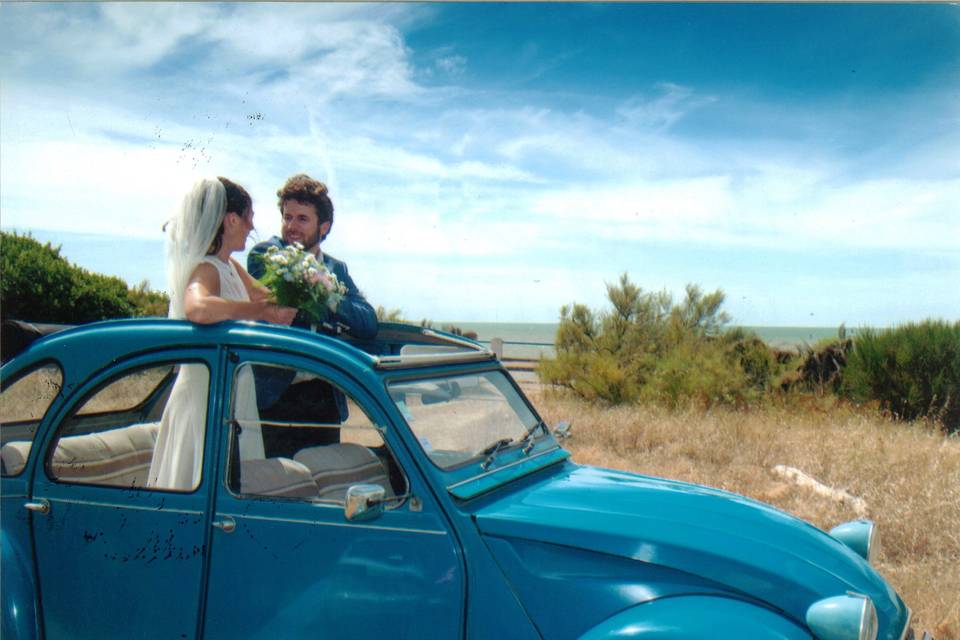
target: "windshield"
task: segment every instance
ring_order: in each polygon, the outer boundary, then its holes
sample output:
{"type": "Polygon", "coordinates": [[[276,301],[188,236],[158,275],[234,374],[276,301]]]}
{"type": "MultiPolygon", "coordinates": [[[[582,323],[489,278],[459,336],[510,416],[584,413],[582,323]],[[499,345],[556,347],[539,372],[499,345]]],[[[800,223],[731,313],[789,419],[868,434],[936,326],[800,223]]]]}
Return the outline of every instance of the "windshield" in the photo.
{"type": "Polygon", "coordinates": [[[482,459],[514,444],[526,441],[544,433],[538,419],[502,372],[491,371],[474,374],[389,383],[388,388],[392,399],[403,415],[426,453],[435,464],[445,470],[474,458],[482,459]]]}

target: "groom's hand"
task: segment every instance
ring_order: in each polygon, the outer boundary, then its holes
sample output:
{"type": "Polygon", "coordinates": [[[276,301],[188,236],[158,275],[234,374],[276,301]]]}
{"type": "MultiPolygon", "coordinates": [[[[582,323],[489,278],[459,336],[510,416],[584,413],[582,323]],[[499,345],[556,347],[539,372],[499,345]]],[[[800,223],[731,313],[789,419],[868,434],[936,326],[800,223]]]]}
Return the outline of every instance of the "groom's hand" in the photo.
{"type": "Polygon", "coordinates": [[[297,310],[294,308],[270,304],[267,308],[264,319],[269,322],[285,325],[290,325],[297,314],[297,310]]]}

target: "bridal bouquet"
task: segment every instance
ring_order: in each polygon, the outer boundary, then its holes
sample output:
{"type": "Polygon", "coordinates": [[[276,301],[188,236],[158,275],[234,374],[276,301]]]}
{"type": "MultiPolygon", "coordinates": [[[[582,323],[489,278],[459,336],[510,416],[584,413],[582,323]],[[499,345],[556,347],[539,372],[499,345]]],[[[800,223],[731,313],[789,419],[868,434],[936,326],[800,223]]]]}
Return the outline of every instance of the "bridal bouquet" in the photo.
{"type": "Polygon", "coordinates": [[[346,286],[320,261],[311,253],[304,251],[300,243],[293,243],[284,248],[270,246],[263,257],[265,272],[259,281],[270,290],[277,304],[295,308],[305,313],[312,323],[321,323],[329,312],[335,312],[346,292],[346,286]]]}

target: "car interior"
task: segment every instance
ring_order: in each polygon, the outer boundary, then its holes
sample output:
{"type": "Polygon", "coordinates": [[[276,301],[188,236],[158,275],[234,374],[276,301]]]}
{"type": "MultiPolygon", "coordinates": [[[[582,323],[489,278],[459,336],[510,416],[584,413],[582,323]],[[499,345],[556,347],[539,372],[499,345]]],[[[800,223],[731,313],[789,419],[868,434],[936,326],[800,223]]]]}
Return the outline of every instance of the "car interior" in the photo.
{"type": "MultiPolygon", "coordinates": [[[[343,503],[347,489],[356,483],[382,485],[387,497],[402,496],[406,491],[406,480],[375,426],[359,406],[328,382],[310,374],[267,365],[247,365],[270,373],[291,372],[284,389],[272,397],[258,393],[259,425],[265,442],[263,458],[239,460],[236,442],[247,420],[232,420],[228,486],[233,493],[243,497],[268,497],[343,503]],[[339,392],[344,416],[337,410],[335,396],[339,392]]],[[[59,426],[57,437],[46,462],[47,474],[56,481],[128,488],[145,488],[164,412],[180,367],[176,364],[164,364],[125,372],[89,394],[59,426]]],[[[27,461],[34,435],[43,413],[37,416],[19,420],[3,419],[2,463],[4,476],[18,476],[27,461]]]]}

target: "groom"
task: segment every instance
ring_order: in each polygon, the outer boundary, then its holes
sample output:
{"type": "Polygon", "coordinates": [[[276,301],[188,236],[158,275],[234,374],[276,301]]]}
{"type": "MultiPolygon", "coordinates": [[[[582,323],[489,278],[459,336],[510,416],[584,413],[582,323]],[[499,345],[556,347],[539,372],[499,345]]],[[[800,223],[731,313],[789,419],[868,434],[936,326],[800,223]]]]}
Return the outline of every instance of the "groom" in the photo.
{"type": "MultiPolygon", "coordinates": [[[[333,317],[329,317],[330,325],[344,325],[348,333],[359,339],[374,339],[378,328],[376,313],[360,292],[350,276],[345,263],[322,252],[320,246],[332,227],[334,210],[325,184],[304,174],[298,174],[288,179],[277,193],[281,217],[281,237],[273,237],[256,245],[249,253],[247,263],[249,273],[258,280],[265,272],[263,260],[268,248],[274,246],[282,248],[295,241],[315,255],[348,289],[333,317]]],[[[265,369],[255,374],[261,420],[300,421],[334,424],[342,423],[349,417],[345,395],[326,382],[318,379],[291,384],[294,376],[265,369]]],[[[266,456],[291,457],[303,447],[328,444],[339,441],[339,429],[321,428],[289,428],[264,426],[263,433],[266,456]]],[[[309,322],[299,313],[292,326],[309,327],[309,322]]]]}
{"type": "MultiPolygon", "coordinates": [[[[362,295],[350,276],[345,263],[321,251],[321,243],[328,235],[333,222],[334,209],[325,184],[304,174],[298,174],[289,178],[277,194],[279,198],[278,205],[281,212],[281,239],[275,236],[254,246],[247,258],[248,272],[258,280],[264,273],[263,259],[268,248],[274,246],[282,248],[293,242],[301,244],[305,250],[314,254],[347,288],[347,292],[333,316],[331,324],[345,325],[349,334],[361,339],[373,339],[377,332],[377,320],[375,311],[362,295]]],[[[298,316],[293,325],[305,327],[310,324],[298,316]]]]}

